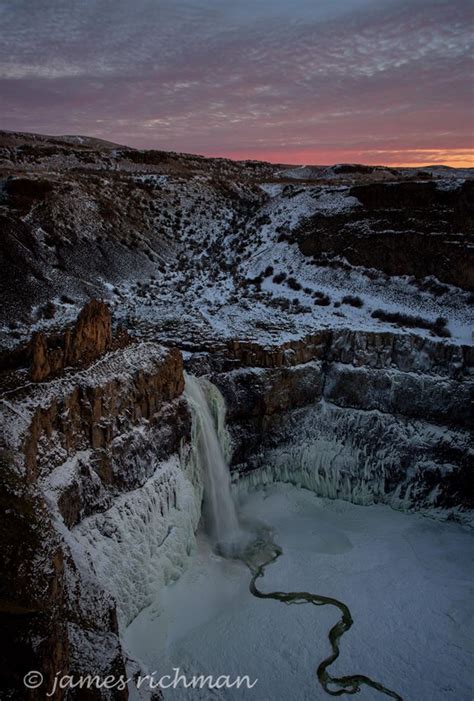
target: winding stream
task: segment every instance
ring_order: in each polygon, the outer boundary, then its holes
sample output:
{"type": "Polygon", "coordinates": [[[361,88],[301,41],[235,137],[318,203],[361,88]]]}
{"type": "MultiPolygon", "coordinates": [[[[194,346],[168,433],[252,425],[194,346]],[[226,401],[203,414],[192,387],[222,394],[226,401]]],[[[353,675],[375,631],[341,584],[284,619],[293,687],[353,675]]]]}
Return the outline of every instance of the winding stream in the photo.
{"type": "MultiPolygon", "coordinates": [[[[172,673],[176,666],[190,674],[249,675],[251,680],[259,679],[253,694],[230,689],[221,693],[222,699],[311,699],[336,698],[405,699],[449,701],[472,698],[472,534],[457,524],[442,523],[414,514],[397,512],[383,505],[367,507],[320,499],[310,492],[290,485],[278,484],[255,490],[240,499],[240,520],[249,538],[235,558],[215,556],[215,543],[201,530],[185,571],[177,580],[159,590],[151,602],[127,628],[123,637],[129,651],[148,669],[172,673]]],[[[176,701],[190,701],[190,690],[183,687],[172,693],[176,701]]],[[[209,690],[195,691],[196,699],[210,700],[209,690]]]]}
{"type": "Polygon", "coordinates": [[[250,591],[255,597],[265,599],[274,599],[289,605],[310,603],[316,606],[332,605],[338,608],[342,615],[340,620],[329,630],[328,637],[333,652],[319,664],[316,673],[320,684],[327,693],[333,696],[340,696],[344,694],[354,694],[360,691],[361,685],[368,686],[398,701],[404,701],[400,695],[368,677],[364,675],[348,675],[341,677],[332,677],[327,670],[330,665],[338,658],[340,653],[339,642],[342,636],[351,628],[353,621],[350,611],[346,604],[336,599],[306,592],[263,592],[259,590],[256,583],[258,579],[264,576],[266,567],[274,562],[283,554],[283,550],[269,538],[267,531],[265,536],[259,538],[251,543],[244,552],[241,558],[249,568],[252,574],[249,587],[250,591]],[[262,555],[264,560],[259,562],[262,555]]]}
{"type": "Polygon", "coordinates": [[[207,498],[209,531],[217,552],[224,557],[242,560],[249,568],[252,574],[249,589],[256,598],[271,598],[287,604],[301,604],[308,603],[318,606],[330,605],[337,607],[343,616],[330,630],[328,636],[333,652],[319,664],[316,674],[325,692],[333,696],[357,693],[363,684],[399,701],[404,701],[400,695],[364,675],[350,675],[337,678],[328,673],[328,667],[340,656],[339,642],[343,634],[351,628],[353,621],[348,606],[336,599],[306,592],[262,592],[257,588],[256,580],[264,576],[266,567],[276,561],[283,553],[282,548],[273,542],[271,528],[259,526],[256,537],[246,538],[240,524],[230,488],[230,474],[219,435],[219,426],[225,426],[225,404],[217,388],[203,378],[198,378],[185,374],[186,394],[199,429],[197,433],[197,452],[200,458],[204,479],[204,492],[207,498]]]}

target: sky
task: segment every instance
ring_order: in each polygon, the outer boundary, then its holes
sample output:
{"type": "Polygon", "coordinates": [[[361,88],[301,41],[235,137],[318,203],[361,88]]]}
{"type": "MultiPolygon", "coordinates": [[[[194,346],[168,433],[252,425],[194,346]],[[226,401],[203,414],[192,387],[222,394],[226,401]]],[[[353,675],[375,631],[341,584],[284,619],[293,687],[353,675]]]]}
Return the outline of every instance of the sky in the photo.
{"type": "Polygon", "coordinates": [[[323,164],[354,162],[406,165],[435,164],[472,165],[474,105],[473,68],[474,0],[0,0],[0,129],[51,134],[78,134],[94,136],[126,145],[244,159],[248,158],[299,164],[323,164]]]}

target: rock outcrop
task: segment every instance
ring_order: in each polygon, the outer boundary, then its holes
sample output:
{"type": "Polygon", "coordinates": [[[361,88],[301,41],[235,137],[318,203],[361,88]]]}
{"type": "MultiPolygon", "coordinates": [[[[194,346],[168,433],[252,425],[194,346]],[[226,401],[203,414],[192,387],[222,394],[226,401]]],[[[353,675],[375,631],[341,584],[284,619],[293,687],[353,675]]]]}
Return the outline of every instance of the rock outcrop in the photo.
{"type": "Polygon", "coordinates": [[[435,275],[438,280],[470,290],[474,289],[474,268],[471,253],[466,251],[466,239],[472,240],[474,229],[473,183],[468,181],[456,190],[442,190],[433,182],[409,182],[381,184],[370,184],[352,187],[349,193],[364,205],[351,212],[334,215],[317,215],[305,222],[294,235],[302,252],[308,256],[314,256],[322,261],[343,257],[353,265],[381,270],[390,276],[410,275],[419,278],[435,275]]]}
{"type": "MultiPolygon", "coordinates": [[[[91,300],[82,309],[73,328],[61,333],[49,336],[42,332],[34,332],[31,343],[31,377],[33,381],[38,382],[59,375],[66,367],[87,366],[111,348],[113,343],[112,332],[111,314],[106,304],[97,300],[91,300]]],[[[120,339],[122,343],[127,340],[123,335],[120,339]]]]}
{"type": "Polygon", "coordinates": [[[222,368],[249,367],[272,368],[296,366],[313,360],[346,363],[359,367],[365,366],[380,369],[396,368],[400,370],[447,375],[453,378],[467,376],[474,363],[474,350],[472,346],[462,345],[454,345],[417,336],[387,332],[378,332],[327,329],[295,340],[273,345],[244,341],[232,341],[222,350],[211,355],[215,367],[219,362],[222,368]]]}
{"type": "MultiPolygon", "coordinates": [[[[108,674],[125,675],[125,663],[121,648],[114,600],[75,559],[38,485],[27,484],[18,474],[8,453],[1,453],[2,485],[1,508],[9,517],[0,519],[1,608],[0,615],[3,635],[8,642],[0,651],[0,687],[4,699],[27,699],[31,701],[43,701],[47,694],[56,701],[65,698],[65,691],[58,688],[52,693],[57,672],[79,679],[80,675],[98,674],[104,677],[108,674]],[[24,675],[32,670],[40,671],[44,681],[38,689],[27,689],[23,682],[24,675]]],[[[68,698],[105,699],[98,691],[91,690],[88,695],[81,696],[79,691],[71,693],[68,698]]],[[[120,701],[127,698],[127,693],[117,690],[115,698],[120,701]]]]}

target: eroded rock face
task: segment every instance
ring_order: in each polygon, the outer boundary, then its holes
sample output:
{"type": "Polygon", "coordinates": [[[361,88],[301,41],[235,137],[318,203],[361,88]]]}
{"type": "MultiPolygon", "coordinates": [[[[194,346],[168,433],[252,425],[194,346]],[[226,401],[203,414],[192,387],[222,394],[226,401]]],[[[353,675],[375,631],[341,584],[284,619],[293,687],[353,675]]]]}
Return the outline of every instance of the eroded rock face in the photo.
{"type": "Polygon", "coordinates": [[[226,398],[228,423],[233,439],[233,473],[251,484],[280,479],[306,485],[317,493],[366,503],[372,499],[385,501],[399,508],[413,508],[461,511],[471,507],[472,480],[469,426],[472,421],[472,348],[423,338],[415,335],[344,330],[325,330],[301,339],[274,346],[234,341],[210,354],[197,354],[187,361],[192,372],[209,374],[226,398]]]}
{"type": "Polygon", "coordinates": [[[188,367],[196,374],[224,372],[243,367],[264,368],[279,368],[292,367],[316,360],[349,364],[355,367],[367,367],[377,369],[397,369],[407,372],[428,373],[460,379],[469,375],[474,362],[474,350],[472,346],[451,344],[420,337],[415,335],[380,332],[325,329],[295,340],[273,345],[244,341],[232,341],[220,347],[207,348],[206,352],[193,354],[187,362],[188,367]]]}
{"type": "Polygon", "coordinates": [[[469,523],[472,517],[472,456],[469,452],[473,437],[468,431],[460,429],[446,429],[422,419],[410,419],[378,411],[339,407],[327,400],[274,416],[265,424],[263,432],[257,426],[253,437],[251,430],[256,424],[237,422],[232,426],[232,434],[241,450],[240,457],[243,461],[232,468],[239,474],[239,489],[278,481],[289,482],[313,490],[318,496],[342,499],[359,504],[384,503],[401,510],[415,509],[424,511],[432,517],[451,518],[469,523]]]}
{"type": "MultiPolygon", "coordinates": [[[[4,686],[14,695],[23,691],[22,678],[26,671],[40,668],[51,685],[57,671],[78,676],[82,674],[119,675],[125,672],[114,600],[91,570],[86,558],[78,556],[79,549],[71,530],[93,515],[100,515],[115,503],[120,494],[140,489],[162,461],[175,454],[190,436],[190,416],[182,395],[184,383],[181,353],[176,350],[166,350],[152,343],[136,343],[106,354],[88,368],[69,373],[53,382],[27,386],[9,394],[2,406],[2,422],[5,432],[2,454],[2,480],[6,488],[1,499],[8,516],[0,522],[2,574],[0,619],[12,636],[12,652],[5,651],[2,667],[4,686]]],[[[86,349],[91,339],[94,348],[108,342],[107,326],[96,326],[93,335],[87,322],[96,315],[85,314],[83,320],[86,332],[77,335],[86,349]]],[[[99,691],[92,691],[88,699],[104,698],[99,691]]],[[[41,690],[26,698],[44,699],[41,690]]],[[[113,697],[127,699],[125,690],[113,697]]],[[[53,698],[65,698],[60,691],[53,698]]],[[[85,698],[73,694],[67,698],[85,698]]]]}
{"type": "Polygon", "coordinates": [[[73,364],[82,364],[86,365],[102,355],[110,346],[112,342],[111,316],[110,312],[105,304],[97,300],[91,300],[82,310],[79,315],[72,335],[69,343],[66,347],[66,362],[73,364]]]}
{"type": "MultiPolygon", "coordinates": [[[[9,518],[0,520],[1,603],[0,616],[3,634],[8,642],[0,652],[2,698],[9,699],[25,698],[34,701],[43,701],[46,692],[54,689],[54,680],[58,671],[76,677],[92,673],[125,675],[125,667],[121,649],[114,601],[90,575],[81,563],[76,562],[51,510],[37,484],[26,484],[18,473],[11,454],[2,452],[2,485],[1,508],[7,512],[9,518]],[[78,631],[100,641],[102,654],[96,656],[93,664],[84,662],[88,647],[78,645],[78,631]],[[44,680],[41,688],[28,690],[23,683],[24,674],[32,670],[42,671],[44,680]]],[[[66,692],[58,688],[49,697],[56,700],[63,699],[66,692]]],[[[88,698],[99,699],[101,695],[92,691],[88,698]]],[[[127,693],[119,692],[116,699],[127,699],[127,693]]],[[[78,692],[69,698],[80,698],[78,692]]]]}
{"type": "Polygon", "coordinates": [[[458,190],[448,191],[441,189],[433,182],[372,183],[351,188],[350,192],[363,206],[353,211],[332,216],[318,215],[307,221],[295,234],[300,250],[307,256],[336,258],[342,255],[350,264],[378,269],[389,275],[411,275],[419,278],[434,274],[439,280],[470,290],[474,289],[472,254],[466,251],[466,238],[472,238],[474,230],[473,182],[467,181],[458,190]]]}
{"type": "Polygon", "coordinates": [[[79,313],[75,326],[61,334],[48,336],[42,332],[36,332],[33,336],[31,343],[31,377],[33,381],[38,382],[59,375],[66,367],[75,366],[85,367],[105,353],[112,345],[112,333],[111,314],[106,304],[97,300],[90,300],[79,313]]]}
{"type": "Polygon", "coordinates": [[[446,515],[471,508],[472,456],[470,452],[473,384],[471,379],[472,361],[470,349],[422,339],[415,336],[330,331],[302,341],[276,348],[236,343],[232,345],[233,368],[225,365],[220,354],[205,363],[204,368],[218,386],[226,399],[228,420],[234,447],[232,462],[235,474],[250,484],[280,479],[306,485],[318,494],[366,503],[372,500],[385,501],[398,508],[442,509],[446,515]]]}
{"type": "MultiPolygon", "coordinates": [[[[57,670],[67,666],[69,654],[65,609],[64,576],[64,554],[58,535],[54,530],[47,507],[37,491],[25,485],[12,468],[12,456],[4,451],[1,458],[2,482],[1,509],[9,516],[0,520],[0,533],[1,541],[0,554],[2,578],[1,595],[1,615],[3,634],[9,644],[2,647],[0,655],[1,668],[0,673],[1,687],[6,694],[5,698],[15,698],[14,693],[22,688],[23,677],[29,670],[42,669],[50,689],[57,670]],[[35,638],[39,644],[32,645],[35,638]]],[[[28,692],[25,688],[25,698],[38,699],[44,698],[43,692],[28,692]]]]}
{"type": "MultiPolygon", "coordinates": [[[[62,387],[49,389],[37,387],[36,394],[39,405],[32,413],[30,423],[24,439],[23,448],[28,479],[33,481],[47,474],[64,461],[65,457],[72,456],[82,450],[92,450],[92,460],[104,483],[117,486],[125,483],[133,486],[133,474],[127,477],[125,464],[123,473],[114,469],[117,440],[127,426],[146,421],[153,425],[163,418],[160,412],[176,399],[176,415],[180,415],[182,410],[179,398],[184,386],[181,354],[176,350],[164,352],[152,344],[142,343],[117,352],[104,360],[92,370],[64,381],[64,386],[69,388],[68,392],[61,391],[62,387]],[[136,357],[137,369],[132,365],[136,357]]],[[[170,431],[168,440],[157,446],[157,453],[175,450],[183,433],[177,428],[175,432],[170,431]]],[[[125,450],[121,445],[119,455],[125,450]]]]}

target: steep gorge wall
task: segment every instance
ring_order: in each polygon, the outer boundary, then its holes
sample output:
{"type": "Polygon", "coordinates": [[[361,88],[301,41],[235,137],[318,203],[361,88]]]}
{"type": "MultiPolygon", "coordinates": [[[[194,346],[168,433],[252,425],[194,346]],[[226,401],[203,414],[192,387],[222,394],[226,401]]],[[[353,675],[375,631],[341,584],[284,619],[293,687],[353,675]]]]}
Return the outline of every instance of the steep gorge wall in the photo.
{"type": "Polygon", "coordinates": [[[323,332],[303,341],[264,349],[254,344],[234,344],[234,361],[225,363],[220,355],[201,363],[226,398],[228,424],[234,440],[233,469],[245,483],[253,484],[281,479],[313,488],[318,494],[365,503],[375,500],[387,502],[397,507],[460,512],[472,506],[472,435],[469,430],[472,419],[472,352],[470,348],[422,339],[413,335],[375,334],[363,332],[323,332]]]}
{"type": "MultiPolygon", "coordinates": [[[[0,412],[5,429],[1,453],[5,516],[1,520],[1,552],[2,576],[0,618],[11,635],[11,649],[2,651],[2,686],[13,699],[24,693],[24,698],[41,699],[58,671],[76,676],[81,674],[120,675],[131,668],[122,651],[116,605],[122,615],[124,601],[130,594],[137,606],[145,605],[149,591],[133,590],[131,579],[139,583],[142,570],[126,572],[115,567],[116,578],[100,567],[126,561],[136,566],[132,551],[149,528],[155,539],[149,538],[147,551],[150,562],[156,559],[171,523],[173,532],[164,546],[175,568],[168,576],[177,576],[180,547],[185,554],[199,517],[200,494],[197,475],[184,471],[192,421],[182,394],[184,383],[181,353],[149,343],[136,343],[105,355],[89,367],[41,384],[29,384],[3,395],[0,412]],[[22,683],[23,674],[32,669],[42,669],[45,685],[28,693],[22,683]],[[101,558],[97,558],[99,540],[102,544],[101,558]],[[92,532],[95,549],[88,547],[92,532]],[[107,547],[112,559],[107,560],[107,547]]],[[[108,698],[106,691],[94,691],[87,698],[108,698]]],[[[115,690],[113,698],[127,698],[127,693],[115,690]]],[[[84,698],[79,691],[67,698],[84,698]]],[[[64,698],[64,693],[59,690],[53,698],[64,698]]]]}
{"type": "Polygon", "coordinates": [[[457,189],[444,189],[433,182],[373,183],[355,186],[350,189],[350,195],[356,198],[362,206],[349,213],[326,216],[319,214],[303,223],[295,238],[303,254],[308,256],[336,258],[343,257],[351,264],[381,270],[390,276],[411,275],[419,279],[431,274],[444,282],[470,290],[474,289],[473,260],[469,244],[472,240],[474,229],[473,181],[467,180],[457,189]]]}

